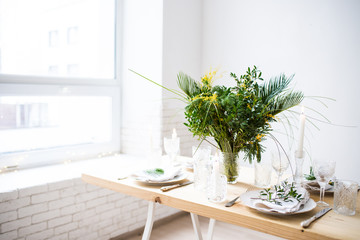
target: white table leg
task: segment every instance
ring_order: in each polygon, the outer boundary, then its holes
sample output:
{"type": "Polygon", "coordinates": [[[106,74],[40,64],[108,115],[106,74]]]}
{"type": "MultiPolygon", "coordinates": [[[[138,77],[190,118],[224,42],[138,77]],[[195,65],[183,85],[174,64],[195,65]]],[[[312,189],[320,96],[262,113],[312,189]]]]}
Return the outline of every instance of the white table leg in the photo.
{"type": "Polygon", "coordinates": [[[194,231],[195,231],[196,239],[198,240],[202,240],[202,235],[199,222],[198,217],[198,215],[191,213],[190,213],[193,225],[194,231]]]}
{"type": "Polygon", "coordinates": [[[149,240],[150,238],[151,233],[153,225],[154,220],[155,204],[157,203],[150,201],[149,200],[148,208],[148,212],[147,219],[145,227],[142,238],[142,240],[149,240]]]}
{"type": "Polygon", "coordinates": [[[213,236],[214,227],[216,222],[216,220],[211,218],[210,217],[208,231],[207,236],[207,240],[212,240],[213,236]]]}

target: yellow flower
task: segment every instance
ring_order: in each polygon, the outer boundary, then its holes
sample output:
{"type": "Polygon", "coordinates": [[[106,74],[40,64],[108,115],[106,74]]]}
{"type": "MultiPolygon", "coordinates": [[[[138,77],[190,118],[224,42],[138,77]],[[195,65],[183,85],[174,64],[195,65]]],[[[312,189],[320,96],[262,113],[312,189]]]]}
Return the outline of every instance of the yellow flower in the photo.
{"type": "Polygon", "coordinates": [[[217,72],[216,69],[215,71],[211,71],[203,76],[201,79],[201,81],[203,85],[203,86],[207,86],[209,87],[211,86],[215,76],[217,72]]]}
{"type": "Polygon", "coordinates": [[[211,103],[212,102],[215,102],[217,98],[217,94],[215,92],[210,98],[211,103]]]}
{"type": "Polygon", "coordinates": [[[248,107],[251,111],[252,109],[249,103],[247,105],[247,109],[248,107]]]}
{"type": "Polygon", "coordinates": [[[196,96],[192,98],[192,101],[194,101],[202,97],[196,96]]]}
{"type": "Polygon", "coordinates": [[[261,141],[262,137],[266,136],[263,134],[259,134],[256,136],[256,140],[261,141]]]}
{"type": "Polygon", "coordinates": [[[203,101],[210,101],[211,103],[215,102],[217,98],[217,94],[213,94],[212,96],[201,97],[205,100],[203,101]]]}

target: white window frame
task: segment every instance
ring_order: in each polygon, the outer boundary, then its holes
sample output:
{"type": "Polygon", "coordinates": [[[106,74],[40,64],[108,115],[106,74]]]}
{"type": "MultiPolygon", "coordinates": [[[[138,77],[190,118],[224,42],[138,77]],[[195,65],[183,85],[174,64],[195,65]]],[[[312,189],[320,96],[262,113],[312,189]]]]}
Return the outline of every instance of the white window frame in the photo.
{"type": "Polygon", "coordinates": [[[75,96],[108,96],[112,98],[112,141],[107,143],[99,143],[70,146],[57,149],[39,150],[20,153],[8,154],[4,156],[0,156],[0,172],[7,166],[16,166],[17,169],[21,169],[48,165],[58,163],[67,163],[76,160],[92,158],[115,154],[120,152],[121,146],[120,142],[121,110],[121,93],[122,51],[123,11],[122,0],[115,0],[115,37],[114,42],[115,46],[114,63],[114,79],[58,77],[3,74],[0,73],[0,96],[75,96]],[[19,159],[23,158],[26,155],[26,161],[19,163],[19,159]]]}

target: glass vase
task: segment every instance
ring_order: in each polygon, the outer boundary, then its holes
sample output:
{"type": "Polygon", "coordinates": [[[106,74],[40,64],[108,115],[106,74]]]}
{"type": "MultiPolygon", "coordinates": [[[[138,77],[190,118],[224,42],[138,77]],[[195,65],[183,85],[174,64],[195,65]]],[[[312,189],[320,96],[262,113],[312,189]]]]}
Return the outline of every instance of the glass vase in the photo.
{"type": "Polygon", "coordinates": [[[238,153],[226,152],[222,152],[221,155],[222,155],[223,169],[223,173],[226,177],[227,178],[227,182],[231,184],[235,184],[239,175],[238,162],[238,153]]]}

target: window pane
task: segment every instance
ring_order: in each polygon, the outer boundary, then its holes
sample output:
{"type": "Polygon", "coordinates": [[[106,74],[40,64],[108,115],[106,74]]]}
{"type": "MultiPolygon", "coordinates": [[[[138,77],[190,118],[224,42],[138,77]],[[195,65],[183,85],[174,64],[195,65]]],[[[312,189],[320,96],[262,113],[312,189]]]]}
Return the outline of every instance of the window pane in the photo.
{"type": "Polygon", "coordinates": [[[6,97],[0,97],[0,153],[10,153],[67,146],[71,145],[110,142],[112,129],[112,97],[84,96],[55,96],[44,97],[24,96],[8,96],[6,97]]]}
{"type": "Polygon", "coordinates": [[[68,0],[64,1],[54,0],[0,0],[0,73],[7,74],[70,77],[105,78],[114,78],[114,38],[115,6],[114,0],[68,0]]]}

